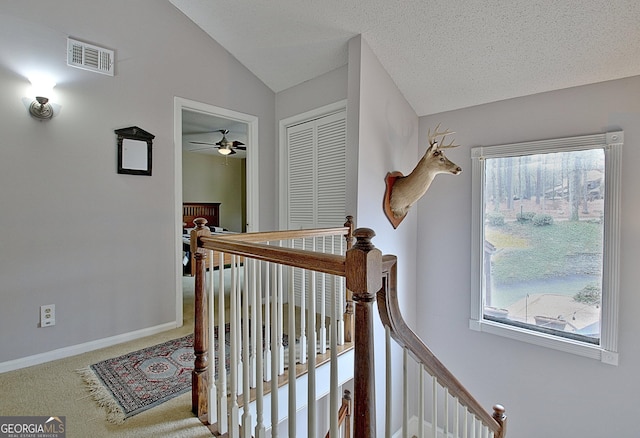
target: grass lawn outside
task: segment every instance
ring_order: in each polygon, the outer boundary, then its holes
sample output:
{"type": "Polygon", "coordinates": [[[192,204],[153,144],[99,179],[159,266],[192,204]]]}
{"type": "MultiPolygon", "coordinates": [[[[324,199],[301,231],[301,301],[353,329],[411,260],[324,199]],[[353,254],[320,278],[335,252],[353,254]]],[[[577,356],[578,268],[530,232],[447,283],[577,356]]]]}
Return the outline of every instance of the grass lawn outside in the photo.
{"type": "Polygon", "coordinates": [[[491,279],[494,284],[498,285],[576,275],[600,275],[602,263],[602,225],[594,221],[555,221],[552,225],[536,226],[530,223],[515,222],[507,222],[501,226],[485,226],[485,239],[496,247],[496,252],[492,257],[491,279]]]}
{"type": "MultiPolygon", "coordinates": [[[[541,316],[562,320],[560,331],[580,333],[581,329],[592,326],[600,321],[600,305],[601,295],[603,226],[598,220],[577,221],[557,220],[549,225],[537,226],[530,222],[509,221],[500,226],[490,225],[485,226],[485,239],[496,248],[491,257],[490,290],[491,296],[487,298],[487,305],[508,311],[507,321],[517,322],[537,326],[541,316]]],[[[589,335],[599,337],[599,328],[597,332],[589,335]]]]}

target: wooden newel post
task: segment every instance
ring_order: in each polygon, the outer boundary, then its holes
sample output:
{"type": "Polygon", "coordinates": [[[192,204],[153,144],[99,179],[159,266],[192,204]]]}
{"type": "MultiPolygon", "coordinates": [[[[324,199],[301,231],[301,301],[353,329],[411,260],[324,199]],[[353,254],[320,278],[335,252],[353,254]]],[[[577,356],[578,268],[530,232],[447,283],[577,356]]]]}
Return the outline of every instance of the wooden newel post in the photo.
{"type": "Polygon", "coordinates": [[[194,256],[192,261],[195,265],[194,336],[194,351],[195,359],[192,374],[192,411],[196,416],[201,418],[208,413],[209,353],[209,309],[207,301],[206,281],[205,277],[206,273],[207,251],[202,248],[198,248],[198,238],[210,235],[210,230],[206,226],[206,219],[200,218],[193,220],[197,228],[191,231],[190,242],[191,250],[194,256]]]}
{"type": "Polygon", "coordinates": [[[376,293],[382,288],[382,253],[372,245],[371,239],[375,234],[373,230],[366,228],[361,228],[354,231],[356,243],[346,254],[346,288],[352,291],[355,304],[355,332],[354,351],[355,355],[354,376],[354,436],[360,438],[376,437],[375,410],[375,383],[373,323],[373,313],[372,304],[376,298],[376,293]]]}
{"type": "Polygon", "coordinates": [[[196,268],[195,289],[195,316],[194,339],[194,352],[195,356],[194,369],[192,372],[192,410],[195,415],[199,417],[208,414],[208,399],[207,395],[208,387],[208,375],[209,361],[208,350],[209,346],[208,323],[208,311],[207,296],[205,286],[205,265],[206,255],[200,252],[196,252],[195,257],[196,268]]]}
{"type": "Polygon", "coordinates": [[[492,416],[501,427],[500,432],[494,435],[495,438],[506,438],[506,433],[507,417],[505,413],[505,409],[502,405],[496,404],[493,408],[494,412],[492,416]]]}

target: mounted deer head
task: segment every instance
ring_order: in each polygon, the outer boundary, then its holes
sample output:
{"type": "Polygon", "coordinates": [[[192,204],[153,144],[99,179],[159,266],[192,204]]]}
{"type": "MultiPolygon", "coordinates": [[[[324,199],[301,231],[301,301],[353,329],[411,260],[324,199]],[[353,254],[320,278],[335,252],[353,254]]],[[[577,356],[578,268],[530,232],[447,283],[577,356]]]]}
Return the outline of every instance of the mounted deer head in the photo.
{"type": "Polygon", "coordinates": [[[445,137],[454,133],[448,130],[438,132],[439,124],[434,133],[428,132],[429,146],[423,157],[411,173],[405,176],[396,171],[388,173],[385,179],[386,187],[384,202],[384,210],[387,217],[395,229],[404,218],[411,206],[417,202],[426,192],[436,175],[440,173],[446,173],[456,175],[462,172],[462,168],[449,160],[444,154],[442,149],[457,147],[453,139],[449,144],[444,144],[445,137]]]}

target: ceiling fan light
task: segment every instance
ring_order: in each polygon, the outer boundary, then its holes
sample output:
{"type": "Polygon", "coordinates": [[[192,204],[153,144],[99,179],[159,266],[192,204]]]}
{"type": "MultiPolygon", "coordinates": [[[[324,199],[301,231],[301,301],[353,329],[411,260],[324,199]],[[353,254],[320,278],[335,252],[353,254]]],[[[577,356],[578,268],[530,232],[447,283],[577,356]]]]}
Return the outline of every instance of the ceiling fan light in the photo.
{"type": "Polygon", "coordinates": [[[231,149],[229,148],[222,148],[222,147],[218,149],[218,152],[223,155],[229,155],[231,153],[231,149]]]}

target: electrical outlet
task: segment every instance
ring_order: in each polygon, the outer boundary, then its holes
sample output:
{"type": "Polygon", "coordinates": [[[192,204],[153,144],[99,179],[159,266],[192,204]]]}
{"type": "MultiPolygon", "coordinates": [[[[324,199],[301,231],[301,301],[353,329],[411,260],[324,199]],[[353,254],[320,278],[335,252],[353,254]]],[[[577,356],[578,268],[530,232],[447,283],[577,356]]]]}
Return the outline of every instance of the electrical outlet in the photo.
{"type": "Polygon", "coordinates": [[[44,305],[40,307],[40,327],[46,327],[55,325],[55,307],[54,303],[49,305],[44,305]]]}

